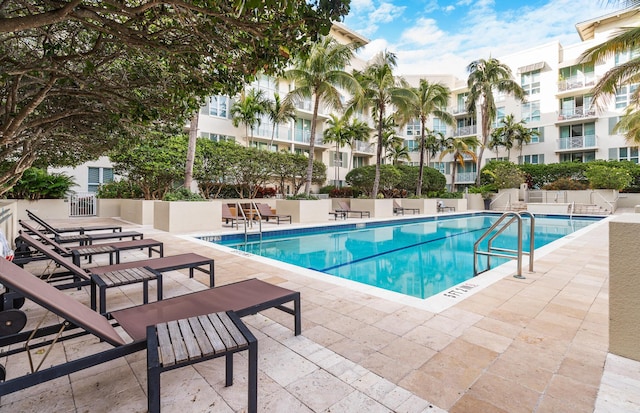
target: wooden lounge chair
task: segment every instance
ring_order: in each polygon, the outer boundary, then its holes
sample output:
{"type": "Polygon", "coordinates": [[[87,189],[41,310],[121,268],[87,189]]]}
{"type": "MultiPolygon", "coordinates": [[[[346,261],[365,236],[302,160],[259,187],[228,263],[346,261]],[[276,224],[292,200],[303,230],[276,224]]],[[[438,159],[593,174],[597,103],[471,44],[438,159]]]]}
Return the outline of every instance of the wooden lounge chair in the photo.
{"type": "Polygon", "coordinates": [[[370,213],[369,211],[365,211],[351,210],[350,205],[343,201],[338,201],[339,208],[334,212],[343,212],[348,215],[349,214],[358,214],[360,218],[365,217],[370,217],[370,213]]]}
{"type": "MultiPolygon", "coordinates": [[[[161,300],[163,295],[162,288],[162,271],[143,265],[131,265],[127,268],[122,270],[104,270],[98,273],[91,269],[83,269],[44,244],[25,233],[21,233],[18,238],[23,242],[32,247],[55,262],[59,266],[65,268],[68,272],[64,273],[44,274],[47,280],[56,283],[59,288],[64,289],[90,285],[91,289],[91,308],[96,309],[99,297],[100,313],[106,313],[106,289],[137,283],[143,283],[143,302],[148,303],[148,281],[157,281],[157,300],[161,300]]],[[[6,303],[11,297],[5,297],[4,308],[11,308],[10,303],[6,303]]]]}
{"type": "Polygon", "coordinates": [[[275,218],[278,225],[279,225],[281,220],[286,222],[291,223],[291,215],[287,215],[272,213],[271,208],[268,204],[262,203],[256,203],[257,208],[260,215],[263,219],[264,218],[268,223],[270,218],[275,218]]]}
{"type": "MultiPolygon", "coordinates": [[[[163,247],[163,243],[153,239],[141,239],[108,243],[74,246],[65,246],[58,243],[30,225],[20,220],[20,224],[27,232],[36,236],[45,244],[51,245],[58,253],[67,256],[71,256],[74,263],[79,266],[80,264],[80,257],[88,257],[90,263],[92,260],[92,255],[109,254],[109,264],[114,264],[114,258],[116,263],[120,263],[120,251],[139,249],[148,249],[148,255],[151,259],[153,252],[157,252],[161,258],[164,256],[163,247]]],[[[17,246],[17,255],[16,259],[18,264],[23,264],[31,260],[31,254],[17,246]]]]}
{"type": "Polygon", "coordinates": [[[144,237],[142,233],[134,231],[122,232],[122,231],[102,233],[95,233],[89,234],[85,233],[64,235],[60,233],[54,228],[48,225],[44,225],[46,232],[52,234],[56,242],[61,243],[68,243],[77,242],[81,245],[86,245],[93,244],[94,241],[119,239],[120,241],[124,238],[131,238],[132,240],[139,239],[143,239],[144,237]]]}
{"type": "Polygon", "coordinates": [[[411,212],[413,214],[417,214],[421,211],[420,210],[419,208],[412,208],[402,207],[394,198],[393,203],[393,213],[396,215],[404,215],[406,211],[407,212],[411,212]]]}
{"type": "Polygon", "coordinates": [[[235,213],[232,212],[228,204],[224,203],[222,205],[222,219],[224,219],[226,225],[231,221],[233,229],[234,224],[239,229],[239,222],[247,220],[243,217],[238,215],[237,207],[235,213]]]}
{"type": "Polygon", "coordinates": [[[53,228],[56,232],[61,233],[74,232],[78,232],[82,234],[86,232],[99,231],[107,231],[118,232],[122,231],[122,226],[112,225],[81,226],[73,227],[54,227],[49,224],[43,219],[34,214],[31,210],[26,210],[28,217],[39,225],[45,228],[53,228]]]}
{"type": "MultiPolygon", "coordinates": [[[[147,307],[143,305],[114,312],[109,315],[123,328],[132,341],[123,339],[106,316],[100,315],[79,302],[10,262],[0,258],[0,283],[60,317],[62,322],[56,325],[42,327],[36,331],[17,332],[0,337],[0,357],[7,357],[27,351],[52,346],[55,342],[75,338],[82,334],[91,334],[114,347],[87,356],[7,380],[3,373],[0,382],[0,397],[5,395],[143,350],[147,349],[148,393],[149,412],[158,412],[160,408],[160,372],[221,356],[226,358],[226,385],[232,384],[233,365],[232,354],[238,351],[249,350],[248,410],[254,413],[257,409],[257,351],[255,338],[233,313],[241,317],[271,308],[277,308],[295,316],[295,334],[299,335],[301,331],[300,308],[300,293],[255,279],[248,280],[168,299],[161,302],[164,306],[147,307]],[[158,354],[169,345],[167,334],[188,348],[188,357],[159,360],[158,354]],[[226,324],[224,329],[216,329],[211,340],[209,334],[181,338],[180,325],[197,326],[210,332],[216,319],[226,324]],[[198,351],[190,346],[192,339],[199,339],[209,351],[198,351]],[[233,344],[222,349],[213,342],[218,339],[235,340],[233,344]],[[38,340],[29,346],[16,344],[32,339],[38,340]],[[232,324],[225,323],[225,313],[232,324]],[[293,302],[293,309],[284,305],[293,302]],[[242,336],[239,341],[235,341],[238,334],[242,336]]],[[[178,347],[176,342],[170,344],[178,347]]]]}

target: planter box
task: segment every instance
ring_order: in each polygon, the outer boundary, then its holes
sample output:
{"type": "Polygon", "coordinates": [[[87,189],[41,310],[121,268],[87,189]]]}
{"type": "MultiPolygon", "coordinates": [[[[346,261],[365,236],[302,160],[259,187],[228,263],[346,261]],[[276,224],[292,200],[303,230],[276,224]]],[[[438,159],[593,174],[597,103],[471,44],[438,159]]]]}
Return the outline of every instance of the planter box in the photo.
{"type": "Polygon", "coordinates": [[[199,201],[154,201],[153,227],[157,229],[173,233],[196,232],[218,230],[222,228],[222,209],[219,201],[197,202],[199,201]]]}
{"type": "Polygon", "coordinates": [[[393,217],[393,199],[367,199],[355,198],[350,200],[350,208],[353,210],[365,211],[369,211],[371,218],[382,218],[393,217]]]}
{"type": "Polygon", "coordinates": [[[484,210],[488,209],[485,202],[486,201],[492,202],[490,199],[486,200],[483,199],[481,194],[477,193],[470,193],[465,195],[467,200],[467,208],[470,210],[484,210]]]}
{"type": "Polygon", "coordinates": [[[326,222],[328,221],[330,217],[329,213],[331,210],[331,200],[276,200],[276,213],[282,215],[291,215],[292,219],[292,223],[303,223],[326,222]]]}
{"type": "Polygon", "coordinates": [[[155,200],[131,199],[121,199],[120,216],[123,220],[141,225],[154,225],[154,206],[155,200]]]}
{"type": "Polygon", "coordinates": [[[439,199],[436,201],[440,201],[443,202],[445,208],[453,208],[453,210],[446,211],[449,212],[464,212],[468,210],[468,204],[467,199],[439,199]]]}
{"type": "Polygon", "coordinates": [[[399,202],[402,207],[409,208],[417,208],[420,210],[420,214],[427,214],[432,215],[437,213],[437,199],[400,199],[399,202]]]}

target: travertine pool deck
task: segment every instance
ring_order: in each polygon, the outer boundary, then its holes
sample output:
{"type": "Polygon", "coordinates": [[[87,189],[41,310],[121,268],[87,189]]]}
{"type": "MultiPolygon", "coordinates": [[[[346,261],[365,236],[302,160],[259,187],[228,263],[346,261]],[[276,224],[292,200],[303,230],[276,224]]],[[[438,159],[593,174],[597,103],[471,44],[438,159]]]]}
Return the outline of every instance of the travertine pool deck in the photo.
{"type": "MultiPolygon", "coordinates": [[[[259,411],[266,412],[590,412],[640,412],[640,364],[608,353],[608,224],[599,224],[564,245],[535,260],[535,273],[526,273],[524,281],[507,276],[438,313],[274,266],[160,231],[125,223],[126,228],[140,230],[148,237],[164,241],[166,255],[192,251],[215,259],[216,286],[253,277],[302,292],[303,335],[294,337],[292,316],[273,310],[243,319],[259,339],[259,411]]],[[[0,412],[146,412],[146,358],[142,352],[2,397],[0,412]]],[[[235,380],[233,387],[224,388],[224,360],[218,359],[162,374],[162,407],[164,412],[246,412],[246,358],[236,355],[235,380]]],[[[56,345],[45,365],[55,364],[111,347],[89,335],[56,345]]],[[[206,275],[197,272],[194,281],[179,271],[165,274],[165,297],[206,288],[206,275]]],[[[108,291],[108,306],[111,310],[142,303],[140,288],[129,286],[108,291]]],[[[27,355],[0,359],[10,378],[28,371],[27,355]]],[[[24,306],[31,327],[44,314],[42,309],[29,302],[24,306]]],[[[67,292],[88,304],[88,290],[67,292]]],[[[82,219],[85,224],[113,222],[105,219],[82,219]]],[[[43,262],[25,267],[34,272],[42,271],[43,262]]],[[[132,252],[127,259],[146,257],[143,252],[132,252]]]]}

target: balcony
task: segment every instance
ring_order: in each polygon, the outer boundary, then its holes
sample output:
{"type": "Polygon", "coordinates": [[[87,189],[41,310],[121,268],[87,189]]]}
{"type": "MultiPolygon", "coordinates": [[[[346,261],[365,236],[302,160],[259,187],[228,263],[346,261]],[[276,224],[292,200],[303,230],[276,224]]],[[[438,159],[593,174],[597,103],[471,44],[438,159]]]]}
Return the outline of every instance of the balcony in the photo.
{"type": "Polygon", "coordinates": [[[560,138],[558,141],[558,148],[555,152],[566,151],[570,151],[586,149],[592,149],[597,147],[596,143],[597,139],[596,135],[589,135],[585,136],[575,136],[560,138]]]}
{"type": "Polygon", "coordinates": [[[474,183],[475,182],[477,177],[477,173],[475,172],[461,172],[463,173],[458,172],[456,175],[455,183],[458,184],[474,183]]]}
{"type": "Polygon", "coordinates": [[[567,121],[571,121],[571,120],[587,118],[596,116],[596,112],[594,108],[575,107],[577,108],[565,109],[561,110],[558,116],[558,122],[567,121]]]}
{"type": "Polygon", "coordinates": [[[454,131],[453,136],[456,137],[475,135],[477,134],[477,125],[472,125],[470,126],[459,127],[455,130],[454,131]]]}
{"type": "MultiPolygon", "coordinates": [[[[294,142],[306,144],[308,145],[310,142],[310,138],[311,134],[309,130],[305,130],[296,128],[294,131],[294,142]]],[[[316,133],[315,145],[323,145],[323,137],[321,133],[316,133]]]]}
{"type": "Polygon", "coordinates": [[[454,115],[458,115],[467,114],[468,112],[465,106],[460,105],[460,106],[448,108],[448,112],[454,115]]]}
{"type": "Polygon", "coordinates": [[[591,88],[596,84],[598,79],[595,75],[586,76],[574,76],[567,79],[561,80],[558,83],[558,92],[560,93],[568,91],[580,89],[585,88],[591,88]]]}
{"type": "Polygon", "coordinates": [[[361,152],[371,154],[375,153],[374,152],[374,145],[370,143],[366,142],[364,142],[356,141],[354,146],[353,147],[353,151],[356,152],[361,152]]]}

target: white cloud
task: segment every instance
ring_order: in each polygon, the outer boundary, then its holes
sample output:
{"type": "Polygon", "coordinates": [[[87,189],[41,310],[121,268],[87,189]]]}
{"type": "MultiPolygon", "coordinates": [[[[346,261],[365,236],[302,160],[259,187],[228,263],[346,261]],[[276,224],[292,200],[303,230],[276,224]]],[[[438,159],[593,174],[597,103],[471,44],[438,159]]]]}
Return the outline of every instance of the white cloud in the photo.
{"type": "MultiPolygon", "coordinates": [[[[566,46],[580,41],[574,24],[612,12],[612,8],[605,8],[598,1],[588,0],[550,0],[541,7],[534,8],[529,6],[501,13],[496,11],[493,0],[462,0],[455,3],[455,12],[460,13],[458,31],[454,32],[444,30],[438,25],[438,21],[425,14],[412,17],[413,23],[398,22],[398,27],[405,27],[398,39],[391,43],[387,40],[376,39],[374,30],[367,35],[374,40],[366,49],[367,53],[386,49],[398,55],[398,74],[450,73],[462,78],[466,78],[466,65],[477,58],[500,57],[525,49],[557,40],[566,46]]],[[[361,0],[357,0],[353,3],[372,3],[361,0]]]]}
{"type": "Polygon", "coordinates": [[[386,2],[382,2],[374,11],[369,14],[370,21],[377,23],[377,22],[384,23],[388,23],[399,17],[405,9],[405,7],[397,6],[386,2]]]}

